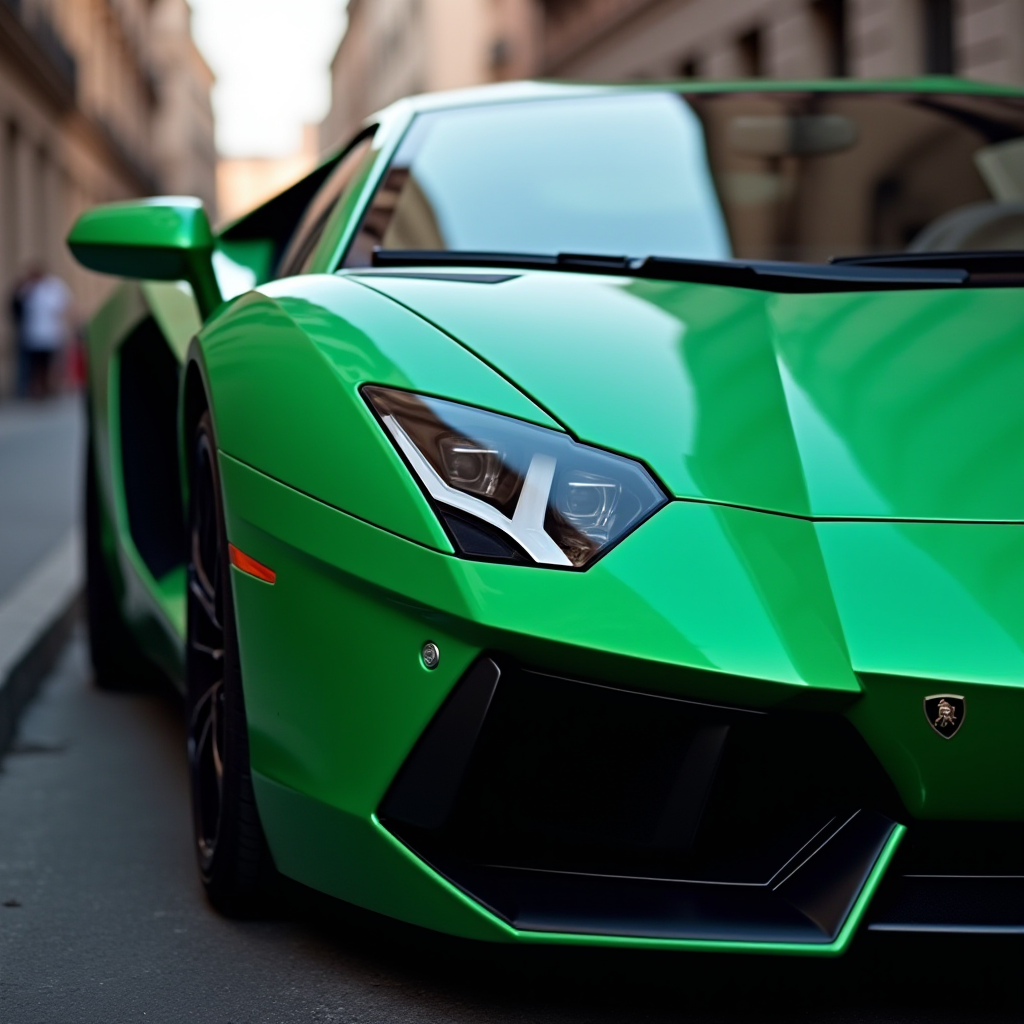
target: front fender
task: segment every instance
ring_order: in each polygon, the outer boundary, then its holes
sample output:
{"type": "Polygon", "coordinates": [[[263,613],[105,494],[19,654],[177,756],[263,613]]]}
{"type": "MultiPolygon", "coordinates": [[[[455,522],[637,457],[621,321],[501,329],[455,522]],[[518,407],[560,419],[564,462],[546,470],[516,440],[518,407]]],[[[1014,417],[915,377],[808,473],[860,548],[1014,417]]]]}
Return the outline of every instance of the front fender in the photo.
{"type": "Polygon", "coordinates": [[[364,382],[402,388],[478,405],[558,430],[558,425],[511,384],[463,346],[404,307],[354,281],[327,275],[309,275],[272,283],[241,298],[213,319],[198,336],[198,352],[191,358],[200,361],[222,452],[331,506],[436,550],[451,552],[453,548],[423,494],[360,395],[364,382]]]}

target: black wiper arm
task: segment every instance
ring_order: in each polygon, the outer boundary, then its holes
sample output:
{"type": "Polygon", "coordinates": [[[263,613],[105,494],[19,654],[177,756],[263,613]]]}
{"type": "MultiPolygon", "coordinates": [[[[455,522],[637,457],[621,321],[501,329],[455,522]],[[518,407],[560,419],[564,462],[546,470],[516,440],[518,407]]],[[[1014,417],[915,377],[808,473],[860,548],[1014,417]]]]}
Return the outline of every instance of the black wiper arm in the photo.
{"type": "Polygon", "coordinates": [[[955,287],[968,282],[968,272],[958,268],[881,267],[852,265],[846,263],[812,264],[763,261],[725,261],[682,259],[654,256],[638,259],[598,254],[562,253],[555,255],[426,250],[374,250],[373,266],[379,268],[421,266],[452,267],[494,267],[570,271],[711,284],[775,292],[804,293],[955,287]]]}
{"type": "Polygon", "coordinates": [[[563,254],[552,255],[521,253],[447,250],[391,250],[375,249],[373,255],[373,267],[405,267],[415,265],[454,267],[496,266],[523,269],[569,269],[620,274],[629,273],[642,261],[632,260],[623,256],[609,256],[598,254],[563,254]]]}
{"type": "Polygon", "coordinates": [[[859,267],[940,269],[958,269],[967,273],[971,284],[1018,286],[1024,285],[1024,250],[995,250],[990,251],[938,252],[915,252],[875,255],[865,255],[833,258],[831,263],[836,266],[859,267]]]}
{"type": "Polygon", "coordinates": [[[649,256],[636,269],[637,276],[663,278],[787,293],[815,293],[948,287],[964,284],[968,276],[965,271],[954,269],[896,269],[824,264],[798,263],[775,261],[702,261],[649,256]]]}

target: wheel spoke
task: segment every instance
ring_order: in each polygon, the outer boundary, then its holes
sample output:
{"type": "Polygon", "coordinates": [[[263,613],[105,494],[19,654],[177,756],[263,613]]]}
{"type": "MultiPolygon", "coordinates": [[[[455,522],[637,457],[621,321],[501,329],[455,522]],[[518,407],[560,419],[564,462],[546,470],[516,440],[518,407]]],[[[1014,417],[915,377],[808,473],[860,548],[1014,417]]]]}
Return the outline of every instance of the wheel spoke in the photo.
{"type": "Polygon", "coordinates": [[[203,550],[205,546],[201,537],[199,527],[193,529],[192,540],[192,560],[195,577],[203,592],[209,600],[214,601],[217,591],[216,584],[217,580],[216,561],[214,561],[214,571],[212,580],[206,567],[203,550]]]}
{"type": "MultiPolygon", "coordinates": [[[[223,631],[217,612],[215,603],[195,577],[189,579],[189,591],[196,600],[196,604],[202,611],[209,625],[213,627],[219,634],[223,631]]],[[[192,646],[195,647],[195,641],[192,646]]]]}
{"type": "Polygon", "coordinates": [[[202,762],[202,757],[206,748],[206,744],[210,737],[212,730],[213,723],[211,718],[207,717],[204,721],[202,730],[200,732],[198,739],[195,740],[194,756],[198,764],[202,762]]]}
{"type": "Polygon", "coordinates": [[[216,720],[212,723],[213,740],[212,749],[212,755],[217,785],[218,804],[222,793],[223,785],[223,764],[221,752],[221,745],[218,724],[216,720]]]}
{"type": "Polygon", "coordinates": [[[196,702],[190,722],[190,731],[194,731],[202,715],[206,719],[213,719],[216,713],[215,707],[223,683],[223,679],[217,679],[196,702]]]}
{"type": "Polygon", "coordinates": [[[205,655],[215,661],[220,661],[223,657],[223,648],[214,648],[203,644],[193,639],[191,646],[193,650],[205,655]]]}

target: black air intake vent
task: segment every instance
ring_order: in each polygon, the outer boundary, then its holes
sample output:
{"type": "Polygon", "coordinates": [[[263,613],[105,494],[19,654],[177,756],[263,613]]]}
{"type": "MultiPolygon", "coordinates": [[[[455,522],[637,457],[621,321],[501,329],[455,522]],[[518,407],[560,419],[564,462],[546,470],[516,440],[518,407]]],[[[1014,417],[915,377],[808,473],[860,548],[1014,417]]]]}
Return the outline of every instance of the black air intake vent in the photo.
{"type": "Polygon", "coordinates": [[[841,717],[727,708],[544,674],[483,658],[467,673],[410,756],[378,811],[386,827],[456,884],[520,928],[615,934],[816,942],[834,939],[902,810],[890,784],[853,727],[841,717]]]}

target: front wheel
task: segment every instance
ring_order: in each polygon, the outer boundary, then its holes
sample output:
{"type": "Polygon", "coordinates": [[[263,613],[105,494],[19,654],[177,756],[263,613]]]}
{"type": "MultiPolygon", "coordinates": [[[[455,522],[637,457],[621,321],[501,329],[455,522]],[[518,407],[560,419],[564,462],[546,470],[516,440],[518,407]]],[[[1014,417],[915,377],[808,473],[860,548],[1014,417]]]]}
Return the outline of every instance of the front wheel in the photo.
{"type": "Polygon", "coordinates": [[[259,911],[274,871],[254,799],[249,750],[221,490],[211,418],[208,412],[201,417],[193,437],[189,527],[187,670],[187,740],[196,851],[201,877],[209,899],[218,910],[235,917],[259,911]]]}

